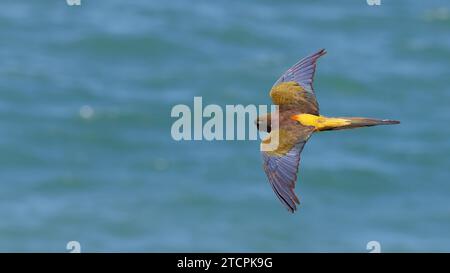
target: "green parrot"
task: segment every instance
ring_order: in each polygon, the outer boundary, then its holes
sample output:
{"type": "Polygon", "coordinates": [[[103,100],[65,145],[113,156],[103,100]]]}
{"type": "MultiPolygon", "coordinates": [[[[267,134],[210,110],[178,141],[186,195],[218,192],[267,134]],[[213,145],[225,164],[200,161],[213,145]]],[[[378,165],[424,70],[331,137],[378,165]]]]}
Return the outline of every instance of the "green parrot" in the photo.
{"type": "Polygon", "coordinates": [[[294,191],[301,152],[305,144],[313,133],[322,131],[346,129],[379,125],[396,124],[401,122],[393,120],[351,117],[330,118],[319,114],[319,108],[313,88],[313,82],[317,60],[327,52],[322,49],[302,59],[286,71],[275,83],[270,92],[270,96],[273,102],[278,108],[278,115],[269,114],[257,117],[256,124],[258,130],[269,132],[268,136],[262,140],[261,147],[270,143],[276,138],[278,143],[274,149],[261,149],[263,161],[263,167],[272,188],[278,198],[291,213],[295,212],[300,202],[294,191]],[[273,126],[274,120],[277,126],[273,126]]]}

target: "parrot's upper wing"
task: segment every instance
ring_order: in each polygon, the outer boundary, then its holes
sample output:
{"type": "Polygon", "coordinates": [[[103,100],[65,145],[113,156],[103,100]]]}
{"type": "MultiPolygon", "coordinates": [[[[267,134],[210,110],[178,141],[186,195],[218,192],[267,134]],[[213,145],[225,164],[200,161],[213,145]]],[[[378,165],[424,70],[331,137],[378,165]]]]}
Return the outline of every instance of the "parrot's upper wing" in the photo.
{"type": "Polygon", "coordinates": [[[263,160],[263,168],[276,195],[289,211],[293,213],[297,209],[296,204],[299,204],[299,200],[294,192],[295,184],[297,180],[297,175],[300,158],[300,154],[302,151],[304,146],[314,129],[313,127],[309,127],[298,125],[281,126],[279,130],[273,130],[265,141],[269,141],[278,133],[279,145],[274,151],[261,151],[263,160]]]}
{"type": "Polygon", "coordinates": [[[319,110],[318,103],[317,103],[313,87],[313,83],[317,59],[327,53],[323,48],[321,50],[302,59],[290,68],[276,81],[271,90],[270,95],[274,103],[278,105],[296,105],[302,113],[318,114],[319,110]]]}

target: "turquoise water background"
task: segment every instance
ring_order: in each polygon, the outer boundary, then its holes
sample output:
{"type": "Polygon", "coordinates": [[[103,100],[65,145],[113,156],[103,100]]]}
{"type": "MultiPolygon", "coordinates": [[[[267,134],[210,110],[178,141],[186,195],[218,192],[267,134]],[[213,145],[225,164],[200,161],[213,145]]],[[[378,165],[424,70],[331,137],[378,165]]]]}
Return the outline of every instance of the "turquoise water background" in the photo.
{"type": "Polygon", "coordinates": [[[450,251],[450,6],[448,1],[382,1],[379,7],[368,6],[364,0],[346,1],[192,0],[153,1],[83,0],[81,7],[70,7],[62,0],[31,1],[5,0],[1,2],[0,17],[0,251],[43,251],[66,252],[67,241],[79,240],[83,252],[112,251],[172,252],[176,251],[315,252],[366,252],[367,241],[380,241],[382,252],[423,251],[450,251]],[[258,141],[173,141],[169,132],[175,119],[169,117],[172,107],[180,103],[192,106],[194,96],[203,96],[203,104],[271,104],[267,92],[283,71],[299,59],[324,47],[329,53],[319,60],[315,86],[322,114],[334,116],[363,116],[398,119],[401,125],[322,133],[313,136],[304,149],[296,191],[302,200],[299,211],[292,215],[283,208],[272,191],[262,170],[258,141]]]}

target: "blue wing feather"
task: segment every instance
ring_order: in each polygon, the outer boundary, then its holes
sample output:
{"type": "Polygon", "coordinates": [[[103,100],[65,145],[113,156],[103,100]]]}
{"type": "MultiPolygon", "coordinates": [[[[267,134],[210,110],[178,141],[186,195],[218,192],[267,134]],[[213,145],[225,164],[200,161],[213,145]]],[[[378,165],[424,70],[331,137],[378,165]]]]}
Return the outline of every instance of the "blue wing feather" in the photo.
{"type": "Polygon", "coordinates": [[[326,54],[325,48],[321,50],[302,59],[290,68],[278,79],[274,85],[275,86],[283,82],[287,82],[294,81],[300,85],[308,92],[314,94],[313,82],[314,78],[315,71],[317,59],[326,54]]]}
{"type": "Polygon", "coordinates": [[[297,209],[297,204],[299,204],[299,200],[294,192],[295,184],[297,180],[297,175],[300,158],[300,155],[306,142],[306,141],[298,143],[289,152],[282,156],[271,155],[266,152],[262,152],[264,170],[274,191],[279,199],[291,213],[297,209]]]}

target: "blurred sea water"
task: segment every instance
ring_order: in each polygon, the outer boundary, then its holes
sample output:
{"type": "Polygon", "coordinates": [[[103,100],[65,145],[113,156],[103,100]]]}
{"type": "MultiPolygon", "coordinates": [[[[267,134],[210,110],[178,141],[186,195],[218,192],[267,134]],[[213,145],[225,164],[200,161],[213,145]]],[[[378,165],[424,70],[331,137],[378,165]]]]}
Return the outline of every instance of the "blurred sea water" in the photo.
{"type": "Polygon", "coordinates": [[[382,1],[380,6],[368,6],[365,1],[289,1],[249,0],[98,1],[82,0],[81,7],[69,7],[64,0],[21,1],[3,0],[0,11],[0,220],[0,251],[46,251],[65,252],[66,243],[73,240],[80,241],[83,252],[112,251],[172,252],[176,251],[329,252],[366,252],[367,241],[380,241],[382,252],[423,251],[450,252],[450,110],[450,7],[447,1],[382,1]],[[296,190],[302,202],[298,212],[292,216],[279,204],[262,171],[258,141],[174,141],[170,136],[172,107],[178,103],[192,105],[194,96],[203,96],[203,104],[270,104],[268,92],[274,81],[294,62],[320,48],[327,48],[328,54],[319,60],[315,86],[322,114],[333,116],[363,116],[398,119],[401,125],[315,134],[305,146],[296,190]]]}

